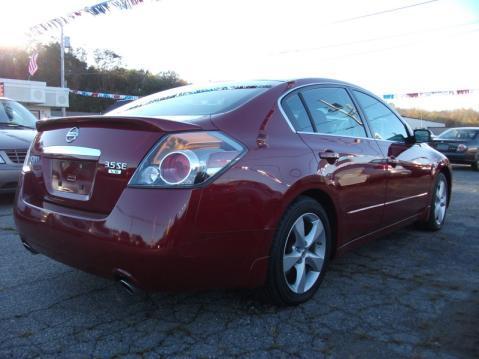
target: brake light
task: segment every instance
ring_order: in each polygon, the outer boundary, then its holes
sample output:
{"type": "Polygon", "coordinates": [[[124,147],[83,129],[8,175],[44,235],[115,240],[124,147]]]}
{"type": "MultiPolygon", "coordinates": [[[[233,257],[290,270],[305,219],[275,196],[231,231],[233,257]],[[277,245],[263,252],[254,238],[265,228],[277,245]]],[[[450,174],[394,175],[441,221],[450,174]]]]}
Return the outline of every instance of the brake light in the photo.
{"type": "Polygon", "coordinates": [[[158,187],[191,187],[206,182],[239,159],[246,150],[243,146],[229,137],[219,132],[190,132],[167,135],[150,152],[138,167],[128,185],[135,186],[158,187]]]}
{"type": "Polygon", "coordinates": [[[166,183],[172,185],[179,184],[187,180],[191,173],[193,169],[198,169],[200,165],[197,156],[191,151],[179,151],[167,154],[162,160],[159,166],[159,170],[161,179],[166,183]]]}

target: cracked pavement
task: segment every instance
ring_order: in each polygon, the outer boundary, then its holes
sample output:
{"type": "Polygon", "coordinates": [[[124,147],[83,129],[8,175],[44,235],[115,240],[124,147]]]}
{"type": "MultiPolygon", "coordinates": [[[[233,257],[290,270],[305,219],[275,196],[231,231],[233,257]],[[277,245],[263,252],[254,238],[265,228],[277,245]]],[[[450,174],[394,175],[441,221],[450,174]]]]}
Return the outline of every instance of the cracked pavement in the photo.
{"type": "Polygon", "coordinates": [[[397,358],[406,357],[445,358],[478,358],[479,351],[479,172],[473,172],[467,167],[455,167],[453,197],[444,229],[434,233],[421,231],[410,227],[367,244],[333,261],[321,286],[313,300],[298,307],[280,308],[261,302],[256,291],[218,291],[172,294],[160,293],[145,297],[130,297],[113,282],[75,270],[41,255],[33,256],[23,248],[16,233],[11,213],[13,197],[0,196],[0,358],[47,357],[79,358],[92,357],[150,358],[157,357],[339,357],[397,358]]]}

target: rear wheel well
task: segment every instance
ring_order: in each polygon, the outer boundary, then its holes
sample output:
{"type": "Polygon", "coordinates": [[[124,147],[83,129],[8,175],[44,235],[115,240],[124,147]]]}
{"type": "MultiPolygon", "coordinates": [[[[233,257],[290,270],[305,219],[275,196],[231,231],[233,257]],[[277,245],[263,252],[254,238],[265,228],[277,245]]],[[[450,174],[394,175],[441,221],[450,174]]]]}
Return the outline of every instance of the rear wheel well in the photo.
{"type": "Polygon", "coordinates": [[[329,196],[324,192],[320,190],[316,189],[311,189],[300,194],[300,196],[306,196],[311,198],[315,200],[322,205],[328,217],[329,222],[331,227],[332,237],[333,244],[331,252],[331,258],[335,256],[337,245],[337,231],[338,227],[337,222],[337,216],[336,209],[333,202],[329,196]]]}

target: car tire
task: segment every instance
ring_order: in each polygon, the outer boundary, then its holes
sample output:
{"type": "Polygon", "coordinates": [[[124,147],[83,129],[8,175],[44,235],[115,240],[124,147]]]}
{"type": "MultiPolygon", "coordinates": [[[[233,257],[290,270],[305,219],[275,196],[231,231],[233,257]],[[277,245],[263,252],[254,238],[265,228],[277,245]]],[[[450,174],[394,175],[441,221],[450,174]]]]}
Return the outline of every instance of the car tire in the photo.
{"type": "Polygon", "coordinates": [[[269,299],[279,305],[297,305],[310,299],[316,292],[324,276],[331,253],[331,230],[327,214],[322,206],[312,198],[301,196],[285,212],[280,222],[274,237],[271,248],[266,287],[266,293],[269,299]]]}
{"type": "Polygon", "coordinates": [[[471,166],[473,170],[478,171],[479,171],[479,157],[477,157],[475,161],[471,166]]]}
{"type": "Polygon", "coordinates": [[[444,224],[447,212],[449,195],[448,182],[446,177],[443,173],[439,173],[436,177],[434,188],[431,198],[431,203],[428,220],[419,223],[421,227],[427,230],[436,231],[442,228],[443,224],[444,224]]]}

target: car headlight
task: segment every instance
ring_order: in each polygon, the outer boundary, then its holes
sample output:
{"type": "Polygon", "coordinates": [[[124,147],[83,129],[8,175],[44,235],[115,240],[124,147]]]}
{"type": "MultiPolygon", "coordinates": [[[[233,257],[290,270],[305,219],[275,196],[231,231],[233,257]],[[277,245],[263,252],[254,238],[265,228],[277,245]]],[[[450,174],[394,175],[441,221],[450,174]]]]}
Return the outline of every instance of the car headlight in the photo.
{"type": "Polygon", "coordinates": [[[459,144],[457,147],[457,151],[460,152],[464,152],[466,151],[468,147],[464,144],[459,144]]]}
{"type": "Polygon", "coordinates": [[[201,131],[170,134],[161,139],[140,164],[129,182],[129,186],[156,187],[192,187],[204,183],[229,167],[241,157],[247,150],[239,143],[222,133],[213,131],[205,132],[201,131]]]}
{"type": "Polygon", "coordinates": [[[0,164],[5,164],[6,163],[1,154],[0,156],[0,164]]]}

